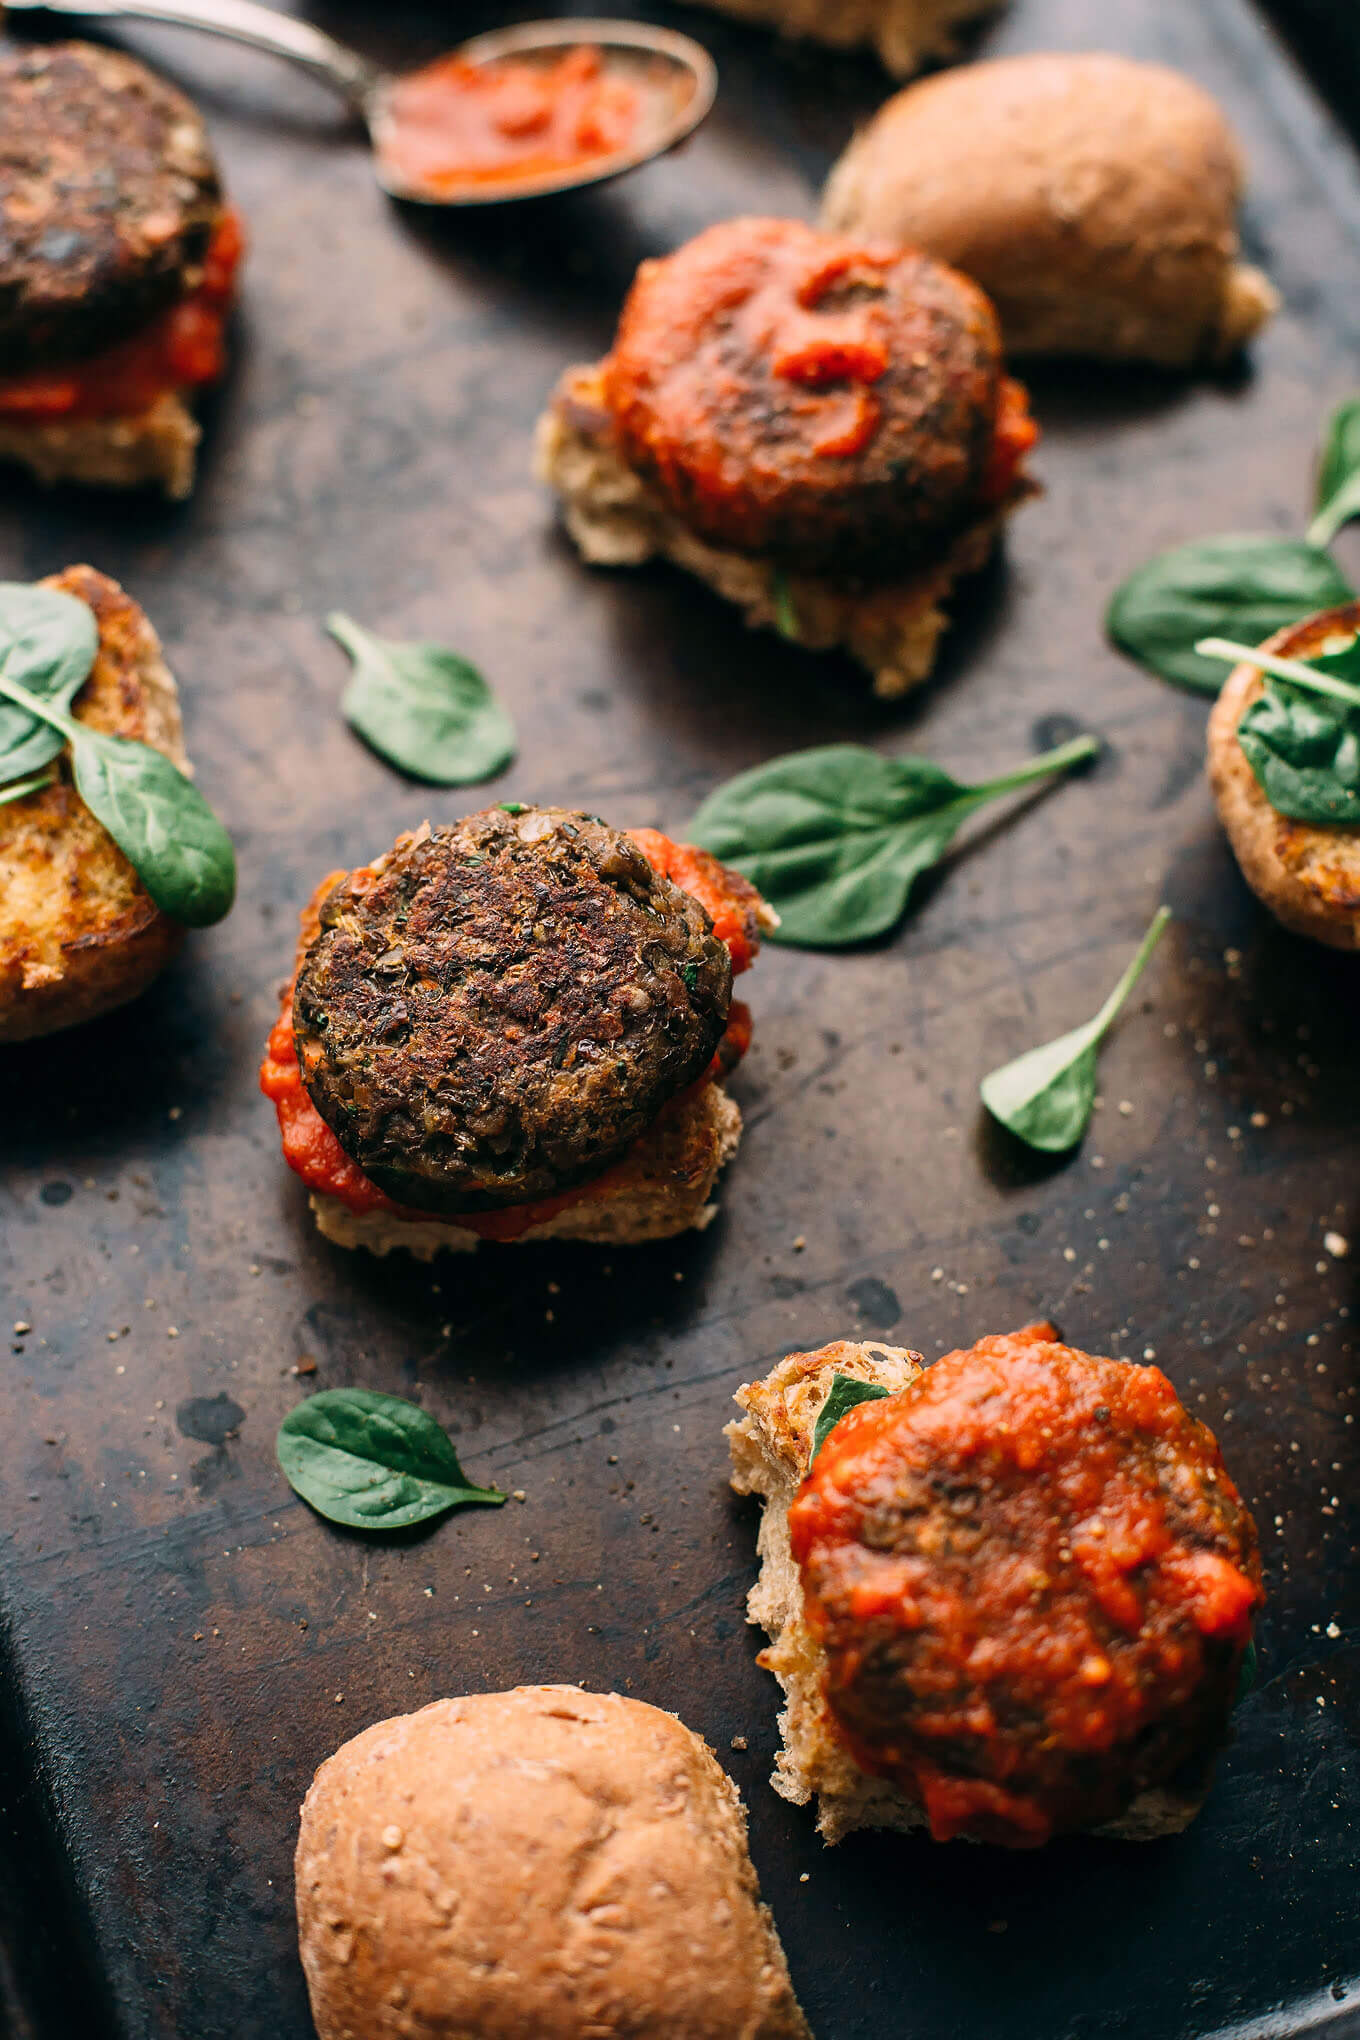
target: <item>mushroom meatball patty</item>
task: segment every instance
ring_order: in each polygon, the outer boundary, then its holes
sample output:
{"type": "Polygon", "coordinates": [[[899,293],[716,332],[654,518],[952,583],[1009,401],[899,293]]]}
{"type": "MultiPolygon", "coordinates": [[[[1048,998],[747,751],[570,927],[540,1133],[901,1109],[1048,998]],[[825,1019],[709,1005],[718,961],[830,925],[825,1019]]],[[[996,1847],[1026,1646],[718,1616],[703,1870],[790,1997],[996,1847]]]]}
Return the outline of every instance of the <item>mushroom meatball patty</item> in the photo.
{"type": "Polygon", "coordinates": [[[479,1212],[549,1197],[600,1172],[638,1140],[667,1102],[708,1069],[728,1021],[732,957],[697,900],[656,871],[634,841],[593,817],[563,809],[490,810],[404,839],[386,857],[339,883],[321,906],[321,930],[298,971],[292,1012],[305,1091],[348,1155],[387,1196],[427,1212],[479,1212]]]}
{"type": "Polygon", "coordinates": [[[0,115],[5,139],[0,158],[0,375],[86,357],[125,337],[186,292],[200,270],[222,205],[218,175],[201,117],[183,95],[122,52],[78,43],[0,51],[0,115]]]}
{"type": "Polygon", "coordinates": [[[200,432],[185,399],[222,376],[226,361],[225,330],[244,242],[240,222],[224,202],[203,121],[185,97],[124,53],[72,43],[0,54],[0,460],[19,462],[43,481],[126,488],[154,482],[173,498],[189,494],[200,432]]]}
{"type": "Polygon", "coordinates": [[[788,1514],[810,1628],[825,1652],[824,1694],[837,1728],[863,1772],[890,1780],[923,1808],[937,1840],[960,1834],[1020,1848],[1116,1817],[1141,1794],[1203,1760],[1223,1739],[1262,1590],[1257,1533],[1210,1432],[1184,1410],[1160,1369],[1085,1355],[1040,1326],[947,1355],[899,1393],[861,1404],[831,1430],[788,1514]]]}
{"type": "Polygon", "coordinates": [[[966,278],[914,250],[825,234],[794,220],[747,218],[716,225],[667,258],[643,263],[625,304],[602,384],[622,452],[694,532],[714,545],[773,555],[810,570],[900,574],[940,553],[986,501],[1004,497],[1013,475],[997,490],[992,472],[1002,380],[998,326],[986,297],[966,278]]]}

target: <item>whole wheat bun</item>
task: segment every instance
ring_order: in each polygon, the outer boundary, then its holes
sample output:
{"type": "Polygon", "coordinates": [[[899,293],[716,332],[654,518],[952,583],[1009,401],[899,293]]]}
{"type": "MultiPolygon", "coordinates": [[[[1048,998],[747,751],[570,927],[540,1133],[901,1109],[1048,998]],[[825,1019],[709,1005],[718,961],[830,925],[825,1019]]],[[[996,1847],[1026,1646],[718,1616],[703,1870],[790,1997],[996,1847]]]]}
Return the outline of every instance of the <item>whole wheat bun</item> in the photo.
{"type": "Polygon", "coordinates": [[[1244,178],[1243,156],[1223,114],[1210,95],[1176,70],[1105,53],[1037,53],[999,59],[934,76],[894,96],[853,140],[827,180],[820,223],[828,229],[913,243],[972,276],[994,301],[1011,355],[1073,354],[1184,367],[1231,356],[1275,312],[1278,296],[1259,270],[1240,263],[1236,216],[1244,178]]]}
{"type": "MultiPolygon", "coordinates": [[[[1233,669],[1216,702],[1208,726],[1208,773],[1218,812],[1242,872],[1254,892],[1286,928],[1340,950],[1360,950],[1360,827],[1314,825],[1285,818],[1270,805],[1237,739],[1237,729],[1244,712],[1263,690],[1261,670],[1245,662],[1233,669]]],[[[1360,632],[1360,603],[1350,603],[1318,614],[1273,634],[1261,648],[1285,657],[1309,657],[1329,649],[1341,649],[1360,632]]]]}
{"type": "MultiPolygon", "coordinates": [[[[185,931],[156,908],[126,858],[74,790],[67,757],[62,755],[54,784],[27,797],[0,806],[0,1042],[13,1042],[70,1027],[126,1003],[144,991],[178,949],[185,931]]],[[[74,700],[72,715],[92,728],[151,744],[187,771],[177,693],[154,630],[143,612],[115,581],[81,564],[40,583],[86,601],[98,621],[99,645],[90,676],[74,700]]]]}
{"type": "MultiPolygon", "coordinates": [[[[862,1771],[838,1733],[824,1694],[825,1654],[805,1615],[801,1574],[790,1545],[788,1512],[812,1460],[817,1420],[838,1373],[869,1382],[892,1394],[908,1388],[925,1371],[921,1354],[873,1342],[836,1341],[814,1352],[790,1354],[761,1380],[745,1384],[735,1394],[744,1414],[726,1427],[732,1458],[731,1484],[738,1493],[759,1495],[764,1504],[757,1545],[762,1567],[748,1598],[748,1621],[764,1628],[772,1639],[758,1661],[780,1681],[785,1703],[778,1716],[782,1742],[771,1783],[776,1793],[799,1806],[817,1800],[817,1831],[829,1846],[860,1827],[918,1831],[927,1825],[921,1807],[889,1780],[862,1771]]],[[[1113,1839],[1148,1840],[1181,1830],[1193,1819],[1209,1789],[1212,1760],[1190,1774],[1142,1792],[1120,1816],[1093,1831],[1113,1839]]]]}
{"type": "Polygon", "coordinates": [[[810,2040],[770,1915],[760,1903],[738,1795],[704,1743],[673,1716],[638,1701],[560,1685],[446,1699],[368,1728],[320,1766],[303,1805],[295,1868],[301,1956],[320,2040],[648,2040],[810,2040]]]}

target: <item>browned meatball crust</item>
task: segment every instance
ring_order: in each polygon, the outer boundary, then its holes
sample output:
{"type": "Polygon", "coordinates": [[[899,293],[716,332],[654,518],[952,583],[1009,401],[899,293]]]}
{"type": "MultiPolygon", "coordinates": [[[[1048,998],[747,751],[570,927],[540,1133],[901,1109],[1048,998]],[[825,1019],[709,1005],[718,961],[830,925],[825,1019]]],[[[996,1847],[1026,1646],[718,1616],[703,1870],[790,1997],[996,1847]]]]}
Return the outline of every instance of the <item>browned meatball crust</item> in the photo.
{"type": "Polygon", "coordinates": [[[304,1083],[317,1109],[366,1176],[400,1203],[429,1211],[470,1212],[541,1200],[601,1172],[645,1132],[668,1101],[707,1069],[727,1024],[732,960],[697,901],[655,871],[635,843],[594,817],[561,809],[490,810],[402,840],[387,857],[338,884],[321,908],[321,931],[299,970],[293,1020],[304,1083]]]}
{"type": "Polygon", "coordinates": [[[0,51],[0,374],[14,374],[100,352],[132,333],[192,287],[221,208],[217,169],[200,115],[185,96],[124,53],[77,42],[0,51]]]}

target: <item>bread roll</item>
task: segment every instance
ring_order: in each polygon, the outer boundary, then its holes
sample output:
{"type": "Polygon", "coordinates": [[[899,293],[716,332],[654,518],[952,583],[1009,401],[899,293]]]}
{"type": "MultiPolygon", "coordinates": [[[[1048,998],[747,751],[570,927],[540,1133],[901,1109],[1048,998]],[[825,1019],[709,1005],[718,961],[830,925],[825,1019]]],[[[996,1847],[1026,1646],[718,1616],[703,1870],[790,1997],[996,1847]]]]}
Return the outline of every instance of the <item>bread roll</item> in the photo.
{"type": "Polygon", "coordinates": [[[1182,367],[1229,357],[1274,313],[1279,299],[1262,272],[1240,263],[1236,218],[1245,169],[1236,140],[1215,100],[1174,69],[1101,53],[1013,56],[932,77],[894,96],[856,137],[833,170],[824,195],[822,222],[828,229],[913,243],[974,277],[994,301],[1011,355],[1070,354],[1182,367]]]}
{"type": "Polygon", "coordinates": [[[300,1948],[320,2040],[662,2040],[811,2040],[747,1852],[744,1816],[737,1793],[703,1742],[673,1716],[639,1701],[562,1686],[539,1686],[441,1701],[367,1729],[320,1767],[303,1806],[296,1869],[300,1948]]]}
{"type": "MultiPolygon", "coordinates": [[[[1237,724],[1264,687],[1260,670],[1245,662],[1232,671],[1213,709],[1208,730],[1208,773],[1220,818],[1248,885],[1286,928],[1332,947],[1352,951],[1360,949],[1360,828],[1305,823],[1284,817],[1271,806],[1237,739],[1237,724]]],[[[1268,638],[1263,649],[1284,657],[1306,658],[1343,645],[1360,631],[1360,602],[1317,614],[1268,638]]]]}
{"type": "MultiPolygon", "coordinates": [[[[125,855],[78,796],[64,755],[48,787],[0,806],[0,1042],[13,1042],[61,1030],[109,1011],[137,997],[162,970],[184,940],[184,929],[157,909],[125,855]]],[[[177,691],[149,618],[119,584],[87,565],[71,567],[39,583],[88,603],[98,624],[99,642],[91,674],[73,701],[71,715],[90,729],[151,744],[187,772],[177,691]]]]}

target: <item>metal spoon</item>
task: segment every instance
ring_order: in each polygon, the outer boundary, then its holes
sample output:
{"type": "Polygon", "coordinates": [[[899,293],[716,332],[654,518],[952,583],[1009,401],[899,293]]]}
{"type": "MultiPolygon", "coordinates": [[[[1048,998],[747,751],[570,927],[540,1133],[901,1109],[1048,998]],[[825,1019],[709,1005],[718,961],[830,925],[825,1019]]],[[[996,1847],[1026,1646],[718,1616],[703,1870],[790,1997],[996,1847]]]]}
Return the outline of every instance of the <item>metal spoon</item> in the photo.
{"type": "Polygon", "coordinates": [[[621,153],[520,180],[507,177],[445,193],[406,184],[383,159],[382,140],[391,94],[400,79],[306,22],[248,0],[5,0],[5,13],[32,11],[113,19],[138,19],[205,30],[287,59],[341,94],[364,122],[375,146],[374,170],[380,184],[394,197],[441,205],[482,205],[558,193],[607,180],[667,152],[694,131],[712,107],[717,87],[716,67],[705,49],[686,36],[644,23],[572,18],[523,24],[483,34],[463,43],[452,54],[477,65],[512,56],[531,62],[583,43],[600,49],[607,70],[625,78],[639,94],[642,112],[637,141],[621,153]]]}

